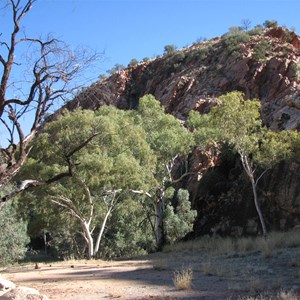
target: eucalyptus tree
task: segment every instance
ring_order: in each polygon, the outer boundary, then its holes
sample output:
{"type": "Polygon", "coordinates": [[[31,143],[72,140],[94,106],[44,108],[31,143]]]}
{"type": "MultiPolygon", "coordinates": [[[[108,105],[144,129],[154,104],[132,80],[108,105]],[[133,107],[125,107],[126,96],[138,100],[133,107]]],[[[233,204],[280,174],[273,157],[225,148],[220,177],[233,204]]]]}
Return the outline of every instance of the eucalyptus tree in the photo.
{"type": "MultiPolygon", "coordinates": [[[[0,225],[1,229],[0,244],[0,266],[4,266],[8,264],[16,262],[24,257],[27,250],[27,245],[29,242],[29,237],[27,234],[27,222],[22,219],[18,214],[13,202],[12,202],[7,205],[0,212],[0,225]]],[[[11,187],[7,186],[2,190],[0,190],[0,195],[9,191],[4,191],[11,187]]]]}
{"type": "Polygon", "coordinates": [[[271,168],[281,160],[288,158],[293,154],[294,147],[299,139],[299,134],[295,131],[286,131],[274,132],[263,126],[260,114],[261,104],[258,99],[246,100],[241,92],[232,92],[218,98],[219,104],[213,108],[209,114],[202,116],[195,112],[191,112],[189,121],[191,129],[197,129],[196,134],[201,141],[208,143],[212,141],[229,144],[239,155],[243,168],[251,183],[256,210],[261,224],[263,235],[267,235],[267,230],[257,194],[257,185],[259,181],[266,173],[271,168]]]}
{"type": "Polygon", "coordinates": [[[41,197],[45,197],[54,204],[62,208],[62,213],[67,213],[76,219],[81,229],[82,235],[88,248],[88,257],[93,257],[97,255],[107,222],[118,203],[129,197],[134,197],[136,189],[148,191],[155,181],[153,174],[155,163],[155,157],[146,140],[144,130],[136,124],[128,112],[105,106],[95,112],[87,110],[77,110],[73,112],[64,111],[62,116],[47,125],[39,136],[32,152],[32,156],[28,159],[24,176],[31,176],[36,180],[47,181],[47,178],[51,178],[56,174],[69,173],[69,175],[60,179],[51,185],[44,185],[34,191],[41,197]]]}
{"type": "MultiPolygon", "coordinates": [[[[80,87],[79,77],[84,69],[99,56],[86,50],[73,51],[64,43],[50,36],[45,38],[29,37],[22,28],[22,23],[37,0],[8,0],[5,5],[0,7],[0,22],[6,25],[0,33],[0,129],[2,137],[0,149],[0,186],[5,185],[18,174],[26,159],[31,149],[31,142],[44,118],[51,108],[60,105],[65,100],[73,96],[75,91],[80,87]],[[11,23],[3,18],[9,16],[11,23]]],[[[0,207],[20,191],[24,190],[30,182],[25,181],[9,195],[5,195],[1,198],[0,207]]]]}
{"type": "MultiPolygon", "coordinates": [[[[177,179],[174,170],[175,164],[178,159],[187,155],[191,150],[194,144],[193,134],[188,129],[184,127],[182,122],[169,114],[165,113],[164,109],[153,95],[146,95],[139,100],[138,110],[133,112],[136,119],[136,123],[141,124],[146,133],[146,139],[157,158],[155,171],[154,175],[157,183],[152,188],[152,193],[147,193],[148,197],[152,199],[152,204],[154,207],[154,222],[153,226],[155,234],[157,247],[160,250],[166,242],[166,231],[164,227],[166,220],[166,215],[165,211],[167,206],[166,192],[174,183],[179,181],[189,174],[186,169],[181,176],[177,179]]],[[[185,220],[191,225],[195,218],[196,212],[192,212],[193,217],[185,220]]],[[[189,224],[189,230],[183,232],[182,237],[192,229],[189,224]]]]}

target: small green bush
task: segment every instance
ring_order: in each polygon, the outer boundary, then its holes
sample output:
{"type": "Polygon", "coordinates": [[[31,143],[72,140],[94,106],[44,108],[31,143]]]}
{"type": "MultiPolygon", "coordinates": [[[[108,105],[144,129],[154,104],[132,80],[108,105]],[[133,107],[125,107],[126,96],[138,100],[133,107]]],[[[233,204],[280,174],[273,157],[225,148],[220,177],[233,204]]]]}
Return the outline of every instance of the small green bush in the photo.
{"type": "Polygon", "coordinates": [[[174,45],[166,45],[164,48],[164,55],[168,55],[166,56],[173,55],[176,51],[177,47],[174,45]]]}
{"type": "Polygon", "coordinates": [[[7,203],[0,211],[0,226],[1,230],[0,243],[0,265],[3,266],[13,263],[17,262],[18,260],[23,259],[27,250],[26,246],[29,242],[29,238],[27,234],[27,223],[22,220],[18,218],[15,208],[13,207],[11,203],[7,203]]]}
{"type": "Polygon", "coordinates": [[[246,43],[250,40],[250,36],[247,32],[243,31],[238,27],[234,27],[230,28],[229,32],[225,34],[222,38],[223,46],[226,47],[228,54],[230,54],[234,52],[237,52],[239,55],[238,50],[240,49],[240,45],[244,43],[246,43]]]}
{"type": "Polygon", "coordinates": [[[293,62],[291,62],[289,69],[289,74],[290,74],[289,78],[293,81],[295,81],[299,80],[300,76],[300,67],[297,63],[293,62]]]}
{"type": "Polygon", "coordinates": [[[121,70],[125,68],[125,66],[121,64],[115,64],[114,67],[109,70],[105,71],[111,75],[113,75],[120,71],[121,70]]]}
{"type": "Polygon", "coordinates": [[[253,49],[254,49],[253,58],[260,61],[265,61],[267,55],[270,50],[271,52],[272,47],[267,41],[263,41],[258,44],[255,45],[253,49]]]}
{"type": "Polygon", "coordinates": [[[275,20],[266,20],[263,24],[263,25],[265,28],[269,28],[278,27],[278,22],[275,20]]]}
{"type": "Polygon", "coordinates": [[[248,31],[248,34],[251,36],[259,35],[263,33],[264,29],[265,28],[261,25],[256,25],[258,26],[255,26],[252,30],[248,31]]]}
{"type": "Polygon", "coordinates": [[[133,58],[134,59],[131,59],[128,65],[130,67],[134,67],[135,66],[139,64],[137,63],[139,63],[137,59],[133,58]]]}

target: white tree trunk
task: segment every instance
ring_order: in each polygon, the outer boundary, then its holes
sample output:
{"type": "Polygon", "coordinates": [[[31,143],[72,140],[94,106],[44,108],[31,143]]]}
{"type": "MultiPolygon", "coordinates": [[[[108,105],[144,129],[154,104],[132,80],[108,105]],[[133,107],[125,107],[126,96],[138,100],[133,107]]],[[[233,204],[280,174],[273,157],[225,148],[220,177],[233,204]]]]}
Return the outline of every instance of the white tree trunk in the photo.
{"type": "Polygon", "coordinates": [[[86,240],[88,247],[88,257],[89,259],[93,258],[95,254],[94,249],[94,243],[93,239],[89,226],[89,224],[85,222],[82,222],[82,226],[85,234],[86,240]]]}
{"type": "Polygon", "coordinates": [[[99,250],[101,241],[104,231],[107,221],[112,209],[112,207],[110,207],[106,213],[104,219],[102,223],[101,228],[98,235],[95,247],[94,254],[94,255],[98,255],[97,254],[99,250]]]}
{"type": "MultiPolygon", "coordinates": [[[[263,216],[262,214],[258,200],[257,193],[257,182],[255,182],[255,177],[253,168],[247,156],[240,153],[242,164],[251,182],[254,200],[255,207],[261,224],[263,235],[265,238],[267,234],[267,231],[263,216]]],[[[260,175],[259,180],[261,177],[260,175]]]]}
{"type": "Polygon", "coordinates": [[[164,193],[163,189],[160,188],[157,192],[157,194],[155,198],[154,197],[155,205],[155,225],[154,223],[156,242],[157,250],[161,251],[164,245],[165,241],[164,222],[165,204],[164,193]]]}
{"type": "Polygon", "coordinates": [[[267,233],[267,231],[263,216],[261,211],[260,206],[258,202],[257,192],[257,188],[255,183],[254,178],[250,178],[252,186],[253,193],[256,210],[258,214],[262,229],[263,233],[263,236],[266,237],[267,233]]]}

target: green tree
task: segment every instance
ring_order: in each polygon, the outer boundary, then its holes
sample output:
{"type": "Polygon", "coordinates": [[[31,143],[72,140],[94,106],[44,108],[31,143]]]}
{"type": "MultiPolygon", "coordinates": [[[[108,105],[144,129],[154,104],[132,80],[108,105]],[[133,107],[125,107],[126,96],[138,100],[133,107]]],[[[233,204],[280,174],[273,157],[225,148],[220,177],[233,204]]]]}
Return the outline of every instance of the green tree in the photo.
{"type": "MultiPolygon", "coordinates": [[[[57,120],[47,125],[36,142],[32,157],[27,164],[27,172],[36,179],[52,178],[54,174],[65,172],[69,174],[50,186],[44,186],[44,196],[62,208],[63,212],[71,214],[77,221],[80,226],[82,235],[88,248],[88,257],[93,257],[98,253],[108,219],[118,203],[127,198],[129,194],[141,189],[147,191],[155,181],[152,174],[155,162],[155,158],[145,139],[145,134],[142,128],[134,123],[129,112],[119,110],[113,107],[103,107],[97,112],[79,110],[72,112],[65,111],[57,120]]],[[[41,194],[43,190],[39,188],[36,192],[41,194]]]]}
{"type": "MultiPolygon", "coordinates": [[[[27,234],[27,223],[20,218],[17,213],[15,208],[12,202],[3,208],[0,212],[0,226],[1,230],[0,243],[0,265],[4,266],[10,263],[12,263],[24,258],[27,248],[26,246],[29,242],[29,238],[27,234]]],[[[1,193],[6,192],[2,189],[1,193]]]]}
{"type": "MultiPolygon", "coordinates": [[[[164,226],[166,204],[166,191],[172,184],[181,180],[188,174],[187,170],[183,170],[183,174],[179,178],[175,178],[174,171],[175,163],[179,157],[183,157],[189,153],[194,143],[193,134],[185,128],[181,122],[173,116],[164,112],[164,109],[156,99],[151,95],[146,95],[140,99],[137,111],[132,113],[136,116],[136,123],[141,124],[146,133],[146,139],[157,158],[155,172],[154,172],[157,184],[153,186],[151,196],[148,192],[148,196],[151,198],[155,208],[155,218],[153,226],[156,239],[157,249],[161,250],[166,241],[166,234],[164,226]]],[[[194,219],[188,222],[193,223],[194,219]]]]}
{"type": "Polygon", "coordinates": [[[202,125],[198,135],[204,140],[209,141],[210,139],[206,132],[213,132],[213,140],[229,144],[239,154],[243,168],[251,183],[255,205],[262,228],[263,235],[267,235],[267,230],[258,199],[257,190],[257,184],[264,174],[278,162],[291,156],[293,152],[293,148],[296,142],[299,138],[297,132],[291,131],[274,132],[262,125],[260,114],[261,105],[259,100],[255,99],[249,100],[245,100],[243,94],[239,92],[232,92],[219,97],[220,105],[213,108],[209,115],[203,117],[198,114],[198,120],[195,114],[191,114],[191,124],[195,126],[202,125]],[[260,171],[262,167],[264,171],[260,171]]]}
{"type": "Polygon", "coordinates": [[[171,243],[171,244],[180,239],[184,237],[185,235],[193,230],[193,223],[197,215],[196,211],[191,209],[191,204],[189,200],[189,195],[188,191],[183,189],[179,189],[177,193],[176,202],[175,208],[171,203],[167,203],[165,211],[164,226],[166,233],[166,238],[167,242],[171,243]]]}
{"type": "Polygon", "coordinates": [[[173,55],[176,51],[177,47],[174,45],[166,45],[164,48],[164,55],[173,55]]]}
{"type": "Polygon", "coordinates": [[[155,249],[155,241],[152,234],[152,230],[148,220],[147,212],[145,209],[145,205],[141,199],[137,200],[128,198],[121,202],[116,208],[111,216],[110,222],[107,224],[106,233],[103,239],[100,256],[110,259],[116,257],[127,257],[140,255],[148,253],[149,251],[153,252],[155,249]]]}

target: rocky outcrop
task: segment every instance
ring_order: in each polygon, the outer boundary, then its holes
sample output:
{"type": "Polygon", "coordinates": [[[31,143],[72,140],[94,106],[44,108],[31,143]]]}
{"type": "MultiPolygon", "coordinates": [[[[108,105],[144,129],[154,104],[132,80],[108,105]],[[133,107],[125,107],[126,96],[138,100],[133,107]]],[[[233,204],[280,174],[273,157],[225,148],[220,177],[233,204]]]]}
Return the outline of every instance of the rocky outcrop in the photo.
{"type": "Polygon", "coordinates": [[[0,274],[0,299],[5,300],[48,300],[48,297],[39,293],[39,291],[33,288],[25,287],[21,286],[17,286],[12,282],[8,280],[5,280],[0,274]]]}
{"type": "Polygon", "coordinates": [[[243,91],[247,98],[259,98],[263,106],[262,114],[266,124],[275,130],[282,129],[294,129],[299,127],[300,113],[300,66],[299,37],[294,33],[281,28],[276,28],[264,31],[260,34],[252,36],[248,42],[237,44],[233,51],[231,46],[224,43],[224,38],[217,38],[203,43],[199,43],[177,52],[173,55],[166,55],[140,64],[134,67],[129,67],[118,72],[107,79],[97,82],[78,95],[75,99],[67,104],[67,108],[72,109],[78,107],[96,109],[104,104],[112,104],[125,109],[136,107],[139,98],[146,94],[153,94],[165,106],[166,110],[181,119],[185,119],[191,110],[197,110],[201,113],[208,112],[219,95],[235,90],[243,91]]]}
{"type": "MultiPolygon", "coordinates": [[[[169,55],[165,55],[133,67],[126,68],[106,79],[95,83],[81,93],[72,101],[66,104],[66,108],[72,110],[78,107],[96,109],[105,104],[114,105],[123,109],[132,109],[136,107],[140,97],[146,94],[152,94],[160,101],[167,111],[184,121],[192,109],[202,114],[207,113],[217,102],[217,97],[225,93],[236,90],[244,92],[246,98],[259,98],[262,104],[262,117],[264,124],[275,131],[287,129],[300,129],[300,40],[296,33],[277,27],[250,34],[247,38],[240,40],[238,35],[226,40],[226,35],[203,43],[198,43],[169,55]]],[[[225,161],[212,169],[211,162],[214,161],[208,153],[195,153],[190,164],[190,169],[199,168],[203,169],[203,178],[187,178],[184,183],[184,187],[188,188],[192,196],[192,205],[198,209],[198,220],[195,226],[197,232],[228,234],[237,233],[252,233],[259,230],[258,222],[251,198],[251,190],[241,168],[225,161]]],[[[300,223],[295,214],[300,214],[299,182],[300,170],[299,165],[286,163],[268,173],[260,187],[260,198],[269,229],[278,228],[284,229],[300,223]]]]}

